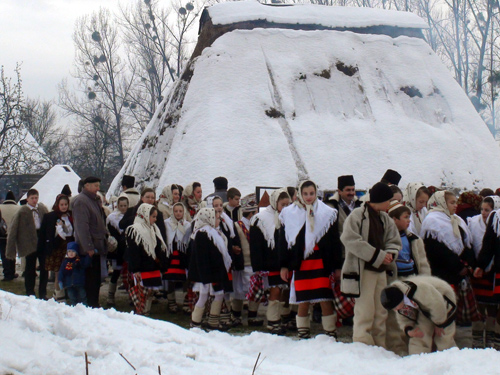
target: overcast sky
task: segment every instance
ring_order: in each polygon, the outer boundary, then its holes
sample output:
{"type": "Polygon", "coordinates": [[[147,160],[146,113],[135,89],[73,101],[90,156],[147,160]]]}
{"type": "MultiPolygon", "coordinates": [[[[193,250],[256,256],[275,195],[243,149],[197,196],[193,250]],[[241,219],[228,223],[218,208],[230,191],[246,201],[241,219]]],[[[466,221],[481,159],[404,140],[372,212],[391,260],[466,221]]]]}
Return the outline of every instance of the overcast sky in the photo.
{"type": "MultiPolygon", "coordinates": [[[[70,76],[74,55],[72,36],[76,19],[81,16],[97,10],[101,7],[106,7],[114,12],[118,10],[119,0],[0,0],[0,65],[4,66],[7,75],[13,77],[16,62],[22,63],[21,72],[23,83],[23,89],[25,96],[49,100],[58,98],[57,86],[63,78],[70,76]]],[[[127,3],[131,0],[122,0],[121,3],[127,3]]]]}

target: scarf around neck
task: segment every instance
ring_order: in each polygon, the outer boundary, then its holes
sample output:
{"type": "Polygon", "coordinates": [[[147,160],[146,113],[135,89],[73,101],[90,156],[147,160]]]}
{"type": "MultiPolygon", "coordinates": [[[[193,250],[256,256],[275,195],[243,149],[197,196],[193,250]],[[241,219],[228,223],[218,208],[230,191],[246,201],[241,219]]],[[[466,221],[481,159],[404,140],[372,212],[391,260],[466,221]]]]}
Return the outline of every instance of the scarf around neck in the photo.
{"type": "Polygon", "coordinates": [[[227,247],[227,239],[222,233],[222,232],[216,229],[216,214],[215,209],[211,208],[201,208],[196,216],[194,228],[191,237],[193,239],[195,239],[197,232],[205,232],[217,248],[222,256],[225,267],[227,271],[229,270],[232,262],[231,256],[229,254],[227,247]]]}
{"type": "Polygon", "coordinates": [[[482,242],[486,229],[486,225],[483,219],[481,214],[471,217],[467,218],[467,223],[472,236],[472,244],[474,252],[477,258],[482,247],[482,242]]]}
{"type": "Polygon", "coordinates": [[[492,218],[492,222],[491,224],[494,231],[496,235],[500,238],[500,197],[496,196],[490,196],[488,197],[493,199],[494,203],[493,211],[491,211],[485,223],[489,223],[491,218],[492,218]]]}
{"type": "MultiPolygon", "coordinates": [[[[165,223],[167,238],[167,258],[173,253],[173,245],[174,239],[177,246],[177,250],[184,252],[186,251],[187,244],[184,240],[185,235],[190,226],[190,223],[184,219],[178,220],[173,215],[164,221],[165,223]]],[[[172,208],[178,205],[184,209],[184,205],[181,203],[175,203],[172,208]]]]}
{"type": "Polygon", "coordinates": [[[153,206],[149,204],[144,203],[139,206],[133,224],[126,229],[126,235],[138,245],[143,247],[146,253],[152,258],[156,259],[155,249],[157,245],[157,241],[159,241],[162,250],[166,252],[166,245],[163,240],[160,231],[156,224],[150,225],[150,213],[153,206]]]}
{"type": "Polygon", "coordinates": [[[221,219],[220,224],[222,226],[224,226],[226,232],[229,232],[230,236],[230,238],[234,238],[235,236],[234,227],[234,223],[232,219],[223,211],[221,214],[220,221],[221,219]]]}
{"type": "Polygon", "coordinates": [[[123,230],[119,228],[119,223],[124,216],[123,212],[122,214],[118,209],[115,209],[106,219],[106,224],[111,226],[117,230],[120,234],[123,233],[123,230]]]}
{"type": "Polygon", "coordinates": [[[298,191],[298,200],[289,206],[284,208],[279,216],[281,223],[284,227],[286,240],[288,244],[289,250],[296,242],[297,236],[305,224],[305,240],[304,259],[306,259],[313,253],[315,245],[317,244],[335,222],[337,218],[338,211],[328,206],[316,198],[314,202],[310,205],[305,204],[301,195],[302,186],[306,181],[300,184],[298,191]]]}
{"type": "Polygon", "coordinates": [[[277,205],[279,196],[283,193],[287,193],[287,189],[281,188],[273,191],[270,196],[270,205],[260,212],[254,216],[251,220],[251,225],[257,223],[256,225],[262,233],[267,244],[270,249],[275,249],[275,231],[279,229],[281,225],[279,217],[279,213],[277,209],[277,205]]]}
{"type": "Polygon", "coordinates": [[[422,224],[421,232],[421,236],[425,238],[430,236],[438,241],[443,243],[457,255],[461,254],[465,246],[472,247],[470,232],[466,224],[459,216],[451,214],[447,207],[445,196],[445,191],[440,191],[433,194],[428,203],[429,211],[422,224]],[[464,231],[465,237],[463,241],[459,227],[464,231]]]}

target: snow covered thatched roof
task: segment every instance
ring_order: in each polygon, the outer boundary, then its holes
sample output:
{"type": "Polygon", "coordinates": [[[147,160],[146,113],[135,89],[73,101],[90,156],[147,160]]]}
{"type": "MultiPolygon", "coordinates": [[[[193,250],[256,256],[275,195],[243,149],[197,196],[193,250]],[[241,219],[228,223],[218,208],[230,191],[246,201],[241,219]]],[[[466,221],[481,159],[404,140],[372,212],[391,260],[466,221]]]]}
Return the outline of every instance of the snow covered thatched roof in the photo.
{"type": "Polygon", "coordinates": [[[404,28],[427,28],[428,26],[421,18],[411,13],[371,8],[347,7],[320,6],[304,4],[291,6],[262,4],[256,1],[242,1],[217,4],[207,9],[207,13],[214,25],[227,25],[245,22],[263,21],[283,25],[311,25],[322,26],[326,28],[361,28],[377,26],[384,26],[404,28]]]}
{"type": "Polygon", "coordinates": [[[422,181],[426,184],[454,186],[459,188],[496,187],[500,184],[500,149],[463,91],[423,38],[420,29],[426,23],[409,13],[369,9],[315,6],[271,7],[252,2],[232,2],[215,5],[207,10],[202,18],[199,42],[183,75],[171,89],[111,186],[110,192],[117,193],[123,173],[135,175],[140,185],[156,187],[158,192],[167,184],[200,181],[207,192],[212,190],[212,178],[223,175],[244,194],[252,192],[257,185],[276,186],[296,185],[299,179],[309,177],[318,183],[323,190],[336,188],[338,175],[354,174],[358,188],[366,188],[379,180],[387,168],[397,169],[403,176],[402,185],[411,181],[422,181]]]}
{"type": "MultiPolygon", "coordinates": [[[[50,209],[53,205],[57,197],[61,192],[65,184],[68,184],[72,192],[72,196],[78,194],[78,185],[80,178],[69,165],[56,165],[50,169],[32,188],[37,190],[39,193],[39,202],[43,203],[50,209]]],[[[21,199],[21,200],[26,198],[26,193],[21,199]]]]}

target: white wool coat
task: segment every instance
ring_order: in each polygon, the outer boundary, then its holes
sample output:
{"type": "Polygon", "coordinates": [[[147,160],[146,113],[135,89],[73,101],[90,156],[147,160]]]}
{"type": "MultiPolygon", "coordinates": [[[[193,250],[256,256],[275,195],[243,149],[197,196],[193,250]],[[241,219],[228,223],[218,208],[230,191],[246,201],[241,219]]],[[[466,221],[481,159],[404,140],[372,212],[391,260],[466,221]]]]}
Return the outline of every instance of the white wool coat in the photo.
{"type": "Polygon", "coordinates": [[[346,219],[341,237],[341,241],[345,247],[345,260],[342,268],[341,285],[341,292],[347,296],[354,297],[359,297],[361,293],[361,280],[366,262],[376,268],[380,267],[383,263],[385,256],[389,253],[393,255],[393,261],[391,265],[394,263],[402,246],[399,232],[393,220],[386,212],[379,212],[384,228],[384,249],[377,249],[368,242],[369,230],[369,214],[366,205],[369,203],[363,203],[360,207],[356,208],[346,219]]]}

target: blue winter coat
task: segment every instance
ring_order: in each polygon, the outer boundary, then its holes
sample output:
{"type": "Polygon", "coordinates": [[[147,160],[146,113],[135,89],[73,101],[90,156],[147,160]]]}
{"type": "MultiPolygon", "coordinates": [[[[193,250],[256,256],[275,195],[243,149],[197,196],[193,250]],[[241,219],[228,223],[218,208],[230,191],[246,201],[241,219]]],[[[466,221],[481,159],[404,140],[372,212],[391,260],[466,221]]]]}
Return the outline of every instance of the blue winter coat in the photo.
{"type": "Polygon", "coordinates": [[[62,283],[64,288],[76,286],[85,286],[85,269],[89,267],[91,263],[91,260],[89,256],[85,255],[86,256],[77,256],[74,258],[70,258],[66,257],[61,265],[60,269],[58,274],[59,282],[62,283]]]}

